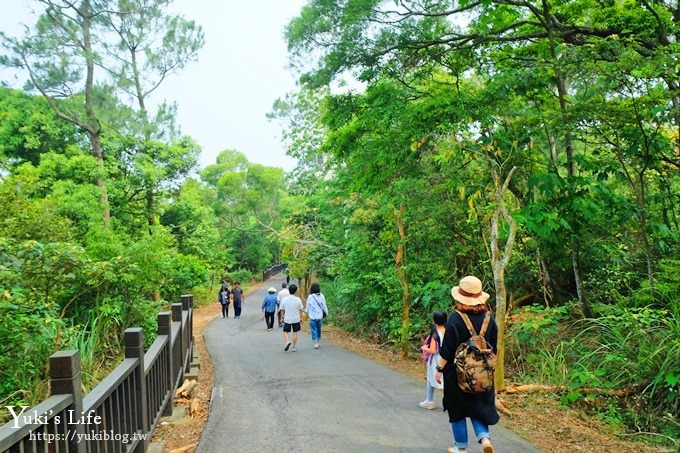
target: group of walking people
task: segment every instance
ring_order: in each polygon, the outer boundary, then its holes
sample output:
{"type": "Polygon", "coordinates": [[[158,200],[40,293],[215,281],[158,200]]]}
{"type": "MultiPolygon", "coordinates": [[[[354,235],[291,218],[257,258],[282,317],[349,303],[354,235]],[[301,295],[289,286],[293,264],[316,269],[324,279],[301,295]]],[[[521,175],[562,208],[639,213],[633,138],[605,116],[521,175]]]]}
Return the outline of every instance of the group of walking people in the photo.
{"type": "MultiPolygon", "coordinates": [[[[494,449],[490,439],[489,426],[498,423],[499,417],[495,404],[495,394],[492,381],[487,391],[475,392],[462,390],[477,383],[459,382],[462,376],[454,363],[461,350],[461,346],[481,335],[491,350],[496,351],[498,331],[495,321],[486,303],[490,295],[482,290],[482,282],[474,276],[466,276],[450,291],[454,302],[454,311],[449,315],[439,310],[433,312],[431,331],[421,349],[427,358],[426,399],[419,403],[420,407],[431,410],[436,408],[434,397],[436,389],[443,389],[442,407],[447,412],[455,446],[448,449],[448,453],[465,453],[469,444],[466,418],[470,419],[477,441],[482,447],[483,453],[493,453],[494,449]]],[[[328,306],[318,283],[312,283],[305,305],[297,294],[298,286],[283,281],[281,291],[271,286],[262,303],[262,317],[265,321],[267,331],[273,330],[275,316],[278,316],[278,326],[283,329],[284,351],[296,352],[303,313],[308,316],[311,334],[315,349],[319,349],[323,322],[328,313],[328,306]]],[[[240,317],[241,304],[245,302],[240,285],[237,281],[231,291],[224,284],[219,294],[223,317],[228,317],[228,305],[222,300],[233,301],[236,319],[240,317]]]]}
{"type": "Polygon", "coordinates": [[[284,282],[281,290],[277,292],[276,288],[272,287],[268,289],[268,293],[265,297],[262,304],[262,317],[266,322],[267,332],[273,329],[275,312],[277,313],[279,327],[283,329],[283,334],[285,343],[284,350],[296,352],[303,313],[309,318],[310,330],[315,349],[320,348],[320,343],[323,320],[328,314],[328,306],[318,283],[313,283],[310,288],[310,293],[304,305],[302,299],[297,296],[298,286],[284,282]]]}
{"type": "Polygon", "coordinates": [[[486,392],[471,392],[467,386],[470,382],[458,382],[463,378],[454,362],[461,359],[461,345],[465,345],[477,335],[481,336],[492,351],[496,351],[498,329],[486,303],[490,295],[483,291],[481,281],[473,276],[466,276],[450,291],[454,302],[454,310],[448,317],[444,311],[433,311],[432,316],[433,323],[426,342],[421,348],[427,361],[426,399],[419,403],[420,407],[432,410],[437,406],[434,400],[435,389],[443,389],[443,410],[447,411],[455,446],[448,449],[448,453],[466,453],[468,445],[468,435],[466,419],[470,419],[477,440],[481,445],[484,453],[493,453],[494,449],[490,439],[489,426],[497,423],[499,419],[495,404],[495,393],[492,382],[486,392]]]}

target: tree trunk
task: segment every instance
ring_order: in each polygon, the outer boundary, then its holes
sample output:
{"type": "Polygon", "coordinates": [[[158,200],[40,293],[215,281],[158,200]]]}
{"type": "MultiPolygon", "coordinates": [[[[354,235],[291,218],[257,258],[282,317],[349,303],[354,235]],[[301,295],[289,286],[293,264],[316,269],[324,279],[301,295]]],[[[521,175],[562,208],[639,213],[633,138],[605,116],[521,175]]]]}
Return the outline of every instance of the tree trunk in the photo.
{"type": "Polygon", "coordinates": [[[108,229],[110,226],[110,210],[107,187],[104,176],[106,172],[103,153],[101,145],[99,130],[89,133],[93,154],[97,162],[98,174],[96,178],[96,183],[99,190],[100,198],[100,205],[102,213],[104,227],[108,229]]]}
{"type": "MultiPolygon", "coordinates": [[[[571,130],[571,126],[567,106],[567,84],[566,77],[562,71],[557,53],[557,45],[553,36],[554,28],[553,18],[546,25],[549,36],[549,40],[551,56],[553,60],[553,68],[557,87],[563,133],[568,175],[571,183],[572,182],[576,172],[573,141],[571,130]]],[[[579,234],[577,225],[571,225],[575,229],[571,244],[572,250],[571,256],[572,260],[572,266],[578,299],[581,306],[586,317],[592,317],[592,312],[583,287],[583,280],[581,272],[579,234]]],[[[545,17],[552,18],[548,3],[543,1],[545,17]]]]}
{"type": "Polygon", "coordinates": [[[578,241],[572,241],[572,264],[574,271],[575,284],[578,298],[580,302],[584,316],[587,318],[593,318],[594,314],[587,298],[583,292],[583,283],[581,277],[582,274],[580,264],[580,247],[578,241]]]}
{"type": "Polygon", "coordinates": [[[492,267],[496,300],[496,319],[498,331],[497,363],[495,377],[495,387],[497,391],[502,391],[504,387],[504,343],[507,300],[507,293],[504,278],[504,273],[509,261],[514,244],[516,229],[516,223],[508,213],[504,200],[505,193],[516,167],[512,168],[501,185],[501,176],[492,165],[491,170],[495,186],[495,208],[491,220],[491,234],[490,245],[492,257],[492,267]],[[501,218],[507,223],[509,232],[502,253],[500,249],[499,226],[501,218]]]}
{"type": "MultiPolygon", "coordinates": [[[[131,59],[133,76],[134,80],[136,97],[140,110],[140,114],[143,126],[143,132],[144,138],[148,143],[151,139],[151,131],[148,111],[145,104],[145,96],[140,79],[140,73],[135,48],[129,48],[131,59]]],[[[146,213],[148,225],[152,227],[157,224],[154,212],[154,206],[155,200],[154,187],[148,179],[145,183],[146,205],[146,213]]]]}
{"type": "Polygon", "coordinates": [[[539,249],[537,252],[537,258],[539,262],[539,268],[541,273],[541,277],[542,283],[541,283],[544,302],[546,307],[551,307],[551,301],[556,302],[555,299],[556,290],[555,290],[553,281],[546,261],[539,249]]]}
{"type": "Polygon", "coordinates": [[[676,153],[680,154],[680,85],[676,82],[667,78],[666,77],[666,82],[669,88],[671,95],[672,107],[672,117],[674,118],[676,125],[676,153]]]}
{"type": "Polygon", "coordinates": [[[405,207],[403,202],[397,212],[396,221],[399,233],[399,242],[397,246],[397,252],[395,260],[396,272],[402,288],[402,318],[401,349],[402,357],[407,359],[409,350],[410,313],[410,291],[407,273],[404,268],[405,262],[405,249],[406,237],[403,219],[405,207]]]}
{"type": "Polygon", "coordinates": [[[108,229],[110,225],[110,210],[108,198],[108,193],[105,181],[105,169],[104,158],[101,143],[101,128],[95,112],[94,103],[94,53],[92,48],[91,27],[91,17],[90,4],[89,0],[84,0],[81,5],[83,42],[83,50],[86,62],[85,99],[86,128],[90,137],[93,155],[96,159],[99,172],[97,176],[97,184],[100,194],[100,201],[102,212],[104,226],[108,229]]]}
{"type": "Polygon", "coordinates": [[[156,220],[154,212],[154,194],[153,189],[150,188],[148,183],[145,188],[146,196],[146,213],[147,221],[150,228],[156,225],[156,220]]]}
{"type": "Polygon", "coordinates": [[[654,285],[653,279],[654,269],[654,262],[652,248],[650,243],[648,231],[647,232],[648,224],[647,220],[648,220],[646,204],[646,188],[645,171],[644,169],[638,174],[639,184],[639,199],[638,204],[639,208],[640,228],[640,232],[645,253],[648,277],[648,281],[651,289],[654,285]]]}

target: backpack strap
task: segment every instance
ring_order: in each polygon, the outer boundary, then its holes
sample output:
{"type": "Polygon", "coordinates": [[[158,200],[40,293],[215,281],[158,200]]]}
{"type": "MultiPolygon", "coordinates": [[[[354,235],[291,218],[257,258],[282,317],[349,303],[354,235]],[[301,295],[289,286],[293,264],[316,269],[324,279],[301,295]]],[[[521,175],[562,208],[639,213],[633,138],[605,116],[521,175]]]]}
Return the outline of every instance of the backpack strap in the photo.
{"type": "MultiPolygon", "coordinates": [[[[477,334],[468,316],[460,311],[456,310],[456,311],[464,322],[471,336],[473,336],[477,335],[477,334]]],[[[484,330],[484,325],[483,328],[484,330]]]]}
{"type": "Polygon", "coordinates": [[[489,324],[490,323],[491,313],[487,311],[486,314],[485,318],[481,327],[479,334],[481,337],[485,338],[485,334],[489,324]]]}

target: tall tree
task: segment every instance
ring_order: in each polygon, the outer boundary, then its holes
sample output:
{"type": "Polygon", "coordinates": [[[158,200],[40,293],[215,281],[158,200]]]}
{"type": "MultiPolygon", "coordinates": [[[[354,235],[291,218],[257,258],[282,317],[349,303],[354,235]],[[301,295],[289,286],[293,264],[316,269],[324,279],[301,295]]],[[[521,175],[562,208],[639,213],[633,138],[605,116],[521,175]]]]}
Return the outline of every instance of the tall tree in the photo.
{"type": "Polygon", "coordinates": [[[110,221],[110,211],[103,151],[101,139],[102,133],[95,75],[96,66],[101,56],[97,44],[97,23],[101,15],[103,5],[94,0],[83,0],[78,3],[62,0],[39,0],[42,7],[41,14],[34,28],[28,30],[23,38],[15,38],[2,35],[4,45],[10,52],[9,57],[4,57],[1,63],[25,70],[28,74],[31,86],[42,94],[58,117],[76,126],[86,134],[90,142],[92,156],[96,157],[98,168],[96,182],[99,189],[103,224],[108,228],[110,221]]]}
{"type": "Polygon", "coordinates": [[[151,227],[158,222],[154,199],[160,182],[174,176],[170,173],[157,170],[167,167],[158,146],[152,140],[176,140],[176,134],[172,115],[174,108],[161,104],[155,117],[150,113],[149,98],[168,76],[185,67],[189,62],[194,61],[205,42],[203,31],[195,22],[174,14],[167,14],[167,8],[173,0],[123,0],[118,2],[115,11],[107,11],[102,19],[117,36],[117,41],[103,43],[106,51],[114,63],[106,63],[105,68],[110,72],[115,83],[136,105],[139,120],[133,123],[142,126],[130,132],[138,135],[141,142],[138,150],[149,164],[148,171],[141,171],[145,196],[147,221],[151,227]]]}
{"type": "Polygon", "coordinates": [[[224,150],[217,156],[216,163],[208,166],[202,172],[201,177],[215,194],[213,202],[214,209],[230,236],[230,245],[234,253],[237,265],[253,272],[258,271],[270,263],[275,254],[276,242],[268,236],[278,228],[280,223],[279,204],[284,187],[283,170],[249,162],[243,153],[233,150],[224,150]]]}

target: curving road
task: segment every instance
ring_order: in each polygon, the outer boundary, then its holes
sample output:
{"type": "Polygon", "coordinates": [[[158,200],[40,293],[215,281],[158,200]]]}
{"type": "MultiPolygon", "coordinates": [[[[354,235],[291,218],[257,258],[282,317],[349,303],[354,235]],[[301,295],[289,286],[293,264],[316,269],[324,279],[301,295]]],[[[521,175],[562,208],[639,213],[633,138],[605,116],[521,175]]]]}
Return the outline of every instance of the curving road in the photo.
{"type": "MultiPolygon", "coordinates": [[[[248,297],[240,319],[215,318],[204,331],[206,345],[214,363],[214,383],[210,414],[197,451],[203,453],[246,452],[348,452],[352,453],[407,452],[444,452],[453,442],[446,414],[439,410],[429,411],[417,406],[424,396],[424,381],[418,381],[357,355],[323,342],[320,349],[315,350],[308,334],[302,331],[297,352],[283,352],[284,342],[280,328],[267,333],[264,322],[260,320],[260,307],[269,286],[280,288],[281,279],[272,279],[248,297]]],[[[539,451],[516,435],[495,425],[492,429],[492,439],[497,452],[517,452],[530,453],[539,451]]],[[[478,444],[471,443],[468,453],[482,452],[478,444]]]]}

